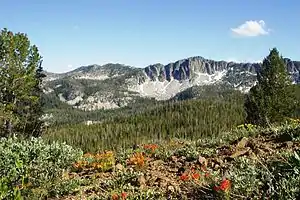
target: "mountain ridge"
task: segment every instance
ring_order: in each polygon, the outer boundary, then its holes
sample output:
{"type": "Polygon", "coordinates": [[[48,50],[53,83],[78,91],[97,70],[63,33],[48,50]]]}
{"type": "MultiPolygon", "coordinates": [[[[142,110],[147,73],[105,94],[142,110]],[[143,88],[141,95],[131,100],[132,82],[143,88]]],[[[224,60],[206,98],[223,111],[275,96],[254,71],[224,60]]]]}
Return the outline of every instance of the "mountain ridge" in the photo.
{"type": "MultiPolygon", "coordinates": [[[[158,63],[142,68],[137,68],[129,65],[108,63],[104,65],[95,65],[82,66],[69,72],[56,74],[46,72],[48,76],[45,78],[44,89],[46,94],[54,93],[56,97],[74,107],[85,110],[106,109],[119,108],[135,101],[137,97],[148,98],[154,98],[157,100],[167,100],[173,98],[178,94],[194,86],[199,86],[219,84],[227,85],[227,86],[247,93],[249,90],[257,81],[256,77],[259,72],[261,67],[261,63],[244,63],[220,61],[216,61],[199,56],[195,56],[169,63],[165,65],[158,63]]],[[[294,83],[300,83],[300,61],[293,61],[288,58],[284,58],[287,69],[294,83]]]]}

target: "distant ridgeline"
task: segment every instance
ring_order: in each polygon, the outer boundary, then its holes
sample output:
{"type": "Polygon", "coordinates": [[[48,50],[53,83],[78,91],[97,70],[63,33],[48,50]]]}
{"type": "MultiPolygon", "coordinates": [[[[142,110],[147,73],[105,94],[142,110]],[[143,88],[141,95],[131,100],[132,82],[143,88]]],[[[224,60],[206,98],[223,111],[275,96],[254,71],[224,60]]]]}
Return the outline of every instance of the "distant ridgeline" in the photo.
{"type": "MultiPolygon", "coordinates": [[[[70,72],[59,74],[51,73],[47,73],[44,83],[44,92],[50,99],[57,98],[53,102],[59,101],[78,109],[85,110],[110,109],[124,107],[140,98],[154,98],[157,100],[168,100],[194,86],[213,85],[223,85],[223,88],[233,88],[246,93],[257,81],[256,76],[259,72],[261,67],[261,63],[239,63],[209,60],[201,57],[191,57],[174,63],[170,63],[166,65],[158,64],[151,65],[145,68],[136,68],[119,64],[107,64],[102,66],[96,65],[84,66],[70,72]]],[[[300,62],[292,61],[288,58],[284,59],[291,77],[295,83],[299,83],[300,62]]]]}

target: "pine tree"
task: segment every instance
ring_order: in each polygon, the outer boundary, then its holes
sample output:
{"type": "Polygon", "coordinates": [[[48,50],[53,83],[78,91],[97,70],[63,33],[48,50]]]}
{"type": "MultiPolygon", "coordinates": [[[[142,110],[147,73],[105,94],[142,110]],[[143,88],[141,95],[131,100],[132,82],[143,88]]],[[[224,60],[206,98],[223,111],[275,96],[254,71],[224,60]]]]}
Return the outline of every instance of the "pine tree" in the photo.
{"type": "Polygon", "coordinates": [[[255,86],[251,88],[250,93],[247,95],[245,103],[245,109],[247,113],[247,121],[251,123],[259,124],[265,126],[274,123],[282,121],[285,117],[291,115],[296,106],[296,102],[295,91],[294,93],[292,82],[283,59],[276,48],[273,48],[270,53],[263,61],[261,69],[257,76],[258,82],[255,86]]]}
{"type": "Polygon", "coordinates": [[[0,111],[1,117],[0,122],[2,122],[2,135],[8,135],[12,133],[22,133],[26,135],[39,135],[43,123],[40,120],[42,114],[41,105],[41,82],[43,77],[41,64],[42,60],[37,47],[31,44],[26,34],[20,33],[15,34],[4,28],[0,33],[0,111]]]}

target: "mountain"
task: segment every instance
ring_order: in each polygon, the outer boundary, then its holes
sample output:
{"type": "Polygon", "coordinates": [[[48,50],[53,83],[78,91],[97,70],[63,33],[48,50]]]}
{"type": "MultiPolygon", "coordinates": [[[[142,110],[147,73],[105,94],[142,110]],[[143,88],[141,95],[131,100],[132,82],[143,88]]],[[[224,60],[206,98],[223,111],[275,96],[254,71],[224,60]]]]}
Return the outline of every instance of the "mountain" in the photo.
{"type": "MultiPolygon", "coordinates": [[[[153,98],[160,100],[192,98],[201,95],[202,88],[206,85],[213,85],[222,90],[226,88],[233,88],[247,93],[251,87],[256,83],[256,77],[261,68],[261,63],[240,63],[220,61],[215,61],[198,56],[180,60],[166,65],[158,64],[150,65],[144,68],[137,68],[120,64],[92,65],[80,67],[70,72],[58,74],[46,72],[47,76],[44,81],[44,91],[46,95],[52,101],[58,101],[82,110],[112,109],[126,106],[142,98],[153,98]]],[[[284,58],[289,73],[294,83],[300,83],[300,78],[299,74],[300,68],[300,62],[284,58]]],[[[205,90],[207,94],[207,86],[205,90]]]]}

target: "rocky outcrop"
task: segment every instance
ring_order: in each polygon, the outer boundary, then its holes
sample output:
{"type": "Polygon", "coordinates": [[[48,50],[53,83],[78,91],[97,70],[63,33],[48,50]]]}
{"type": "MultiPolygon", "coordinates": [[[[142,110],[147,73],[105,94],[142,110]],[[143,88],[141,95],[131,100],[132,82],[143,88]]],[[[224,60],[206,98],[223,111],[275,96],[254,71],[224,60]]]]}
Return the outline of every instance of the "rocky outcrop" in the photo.
{"type": "MultiPolygon", "coordinates": [[[[195,73],[201,73],[211,75],[221,71],[228,70],[240,71],[249,72],[255,74],[260,71],[261,63],[237,63],[233,62],[217,61],[206,59],[202,57],[198,56],[199,57],[192,57],[174,62],[175,63],[170,63],[166,65],[158,64],[147,66],[144,70],[147,76],[153,81],[157,80],[162,81],[166,80],[169,81],[172,79],[178,80],[182,80],[191,79],[195,73]]],[[[285,58],[284,60],[287,66],[287,68],[290,74],[299,74],[300,68],[300,62],[295,61],[285,58]]]]}

